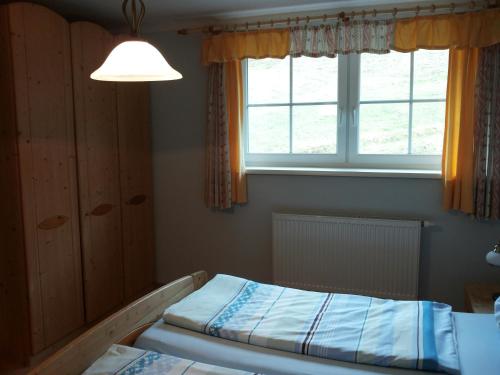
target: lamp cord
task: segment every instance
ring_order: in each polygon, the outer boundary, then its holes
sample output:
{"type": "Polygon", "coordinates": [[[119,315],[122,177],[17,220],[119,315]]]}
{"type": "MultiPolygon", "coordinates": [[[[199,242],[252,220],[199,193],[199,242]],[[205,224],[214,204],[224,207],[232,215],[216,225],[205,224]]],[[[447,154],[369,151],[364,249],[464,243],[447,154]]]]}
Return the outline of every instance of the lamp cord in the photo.
{"type": "Polygon", "coordinates": [[[122,0],[122,12],[126,21],[130,28],[132,36],[138,36],[140,31],[140,27],[142,22],[145,15],[145,5],[143,0],[138,0],[140,7],[139,13],[137,10],[137,5],[136,0],[131,0],[130,5],[130,17],[128,12],[127,7],[129,0],[122,0]]]}

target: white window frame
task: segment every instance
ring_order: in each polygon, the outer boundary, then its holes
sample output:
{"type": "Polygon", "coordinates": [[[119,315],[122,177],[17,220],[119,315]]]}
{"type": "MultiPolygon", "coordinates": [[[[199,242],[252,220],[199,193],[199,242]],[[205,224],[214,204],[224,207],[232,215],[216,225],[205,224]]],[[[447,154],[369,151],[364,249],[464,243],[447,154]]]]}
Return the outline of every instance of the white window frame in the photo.
{"type": "Polygon", "coordinates": [[[349,164],[356,167],[368,167],[386,169],[413,169],[436,170],[440,169],[441,165],[441,155],[422,155],[410,154],[412,145],[413,103],[420,103],[444,102],[446,99],[425,99],[419,100],[413,98],[414,84],[414,53],[411,52],[409,96],[409,100],[378,100],[360,101],[360,66],[361,56],[353,54],[349,55],[349,65],[350,69],[349,76],[350,83],[349,88],[349,103],[353,103],[350,107],[348,124],[349,128],[348,150],[348,156],[349,164]],[[408,142],[408,154],[392,154],[388,155],[380,154],[362,154],[358,153],[359,139],[359,115],[360,104],[376,104],[378,103],[404,103],[409,105],[408,142]]]}
{"type": "MultiPolygon", "coordinates": [[[[245,163],[247,167],[322,168],[355,168],[425,170],[439,170],[441,166],[441,155],[416,155],[406,154],[394,155],[372,154],[358,154],[358,142],[360,95],[360,55],[356,54],[338,55],[338,89],[337,102],[319,103],[292,103],[293,93],[293,58],[290,57],[290,95],[288,103],[270,104],[248,104],[248,59],[244,60],[242,64],[244,79],[244,139],[245,163]],[[311,105],[337,104],[337,154],[292,154],[293,128],[292,106],[311,105]],[[248,107],[271,107],[273,106],[288,106],[290,111],[289,117],[290,139],[289,153],[249,153],[248,107]]],[[[412,125],[412,113],[413,103],[426,102],[443,102],[445,99],[417,100],[413,99],[413,79],[414,55],[412,51],[411,56],[410,79],[410,93],[409,100],[383,100],[365,101],[361,103],[409,103],[409,153],[411,149],[412,125]]]]}
{"type": "MultiPolygon", "coordinates": [[[[248,88],[248,59],[244,60],[243,65],[243,71],[245,87],[244,92],[244,107],[245,161],[247,166],[258,167],[302,167],[307,168],[320,166],[326,168],[336,166],[341,167],[345,165],[346,161],[346,141],[339,142],[339,140],[345,140],[347,135],[346,130],[345,115],[342,108],[345,108],[345,103],[347,99],[346,90],[342,89],[347,83],[347,79],[344,79],[342,83],[338,81],[337,90],[338,90],[337,101],[327,102],[310,102],[292,103],[293,97],[293,58],[289,57],[290,64],[289,81],[290,88],[288,102],[277,104],[255,104],[249,105],[247,92],[248,88]],[[304,105],[330,105],[333,104],[337,105],[337,150],[336,154],[292,154],[293,130],[293,124],[292,107],[304,105]],[[290,138],[289,153],[249,153],[249,140],[248,107],[271,107],[274,106],[289,106],[289,130],[290,138]]],[[[346,58],[346,56],[339,56],[339,80],[343,77],[347,77],[347,64],[341,64],[340,61],[346,58]],[[345,71],[341,72],[341,65],[345,71]]]]}

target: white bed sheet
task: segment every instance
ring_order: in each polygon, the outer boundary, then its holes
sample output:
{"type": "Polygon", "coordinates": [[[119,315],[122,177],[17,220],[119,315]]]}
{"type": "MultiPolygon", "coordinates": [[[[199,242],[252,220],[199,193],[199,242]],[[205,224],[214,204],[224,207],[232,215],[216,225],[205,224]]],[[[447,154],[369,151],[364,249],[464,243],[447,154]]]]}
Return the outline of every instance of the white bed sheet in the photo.
{"type": "MultiPolygon", "coordinates": [[[[343,375],[396,374],[400,375],[423,374],[419,371],[363,365],[330,360],[269,349],[223,339],[210,336],[169,325],[160,320],[147,330],[136,340],[135,346],[142,349],[149,350],[216,365],[273,375],[343,375]]],[[[500,375],[500,329],[497,328],[493,314],[476,314],[454,313],[460,362],[462,375],[500,375]]]]}

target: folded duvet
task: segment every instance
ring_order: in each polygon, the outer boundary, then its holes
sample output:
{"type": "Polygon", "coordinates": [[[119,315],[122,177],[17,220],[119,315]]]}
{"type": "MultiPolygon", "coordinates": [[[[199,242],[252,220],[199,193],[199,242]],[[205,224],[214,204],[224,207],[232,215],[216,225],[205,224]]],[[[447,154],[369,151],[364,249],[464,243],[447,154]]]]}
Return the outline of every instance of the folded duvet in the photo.
{"type": "Polygon", "coordinates": [[[253,374],[248,372],[216,366],[184,359],[172,356],[120,345],[112,345],[109,350],[82,374],[85,375],[137,375],[135,374],[147,375],[249,375],[253,374]]]}
{"type": "Polygon", "coordinates": [[[203,287],[167,309],[164,314],[164,322],[180,327],[218,337],[268,348],[343,361],[383,366],[443,372],[459,374],[459,367],[451,309],[448,305],[426,301],[397,301],[354,295],[312,292],[259,283],[227,275],[218,275],[203,287]]]}

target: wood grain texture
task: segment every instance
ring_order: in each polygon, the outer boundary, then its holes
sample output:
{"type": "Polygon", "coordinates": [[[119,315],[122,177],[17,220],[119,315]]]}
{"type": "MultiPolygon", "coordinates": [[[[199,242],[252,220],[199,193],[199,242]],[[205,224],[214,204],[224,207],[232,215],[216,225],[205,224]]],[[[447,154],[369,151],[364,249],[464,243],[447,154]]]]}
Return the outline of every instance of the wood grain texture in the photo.
{"type": "Polygon", "coordinates": [[[494,301],[493,296],[500,294],[500,283],[484,283],[480,284],[469,284],[465,285],[465,307],[467,312],[473,313],[494,314],[494,301]]]}
{"type": "Polygon", "coordinates": [[[116,344],[118,344],[128,346],[133,346],[138,337],[146,330],[151,327],[154,323],[155,322],[151,322],[143,325],[135,329],[129,333],[116,344]]]}
{"type": "Polygon", "coordinates": [[[199,271],[192,274],[190,275],[193,277],[193,281],[195,289],[196,290],[202,287],[208,280],[208,274],[204,271],[199,271]]]}
{"type": "Polygon", "coordinates": [[[125,300],[130,301],[155,282],[154,257],[153,205],[152,192],[152,171],[150,125],[149,85],[145,83],[118,83],[117,88],[117,99],[119,134],[120,168],[122,199],[122,210],[125,292],[125,300]]]}
{"type": "Polygon", "coordinates": [[[40,229],[45,230],[50,230],[55,229],[65,224],[69,219],[68,217],[62,215],[58,215],[46,219],[39,223],[37,227],[40,229]]]}
{"type": "Polygon", "coordinates": [[[13,3],[8,5],[14,77],[20,173],[24,219],[25,241],[30,297],[30,323],[32,334],[32,351],[36,353],[81,326],[84,321],[79,234],[77,179],[76,170],[73,117],[72,82],[69,25],[62,17],[44,7],[27,3],[13,3]],[[38,229],[37,225],[45,219],[59,215],[69,218],[66,224],[52,230],[38,229]]]}
{"type": "Polygon", "coordinates": [[[2,241],[0,252],[0,361],[22,363],[26,360],[30,344],[29,325],[28,290],[26,276],[21,195],[21,189],[18,164],[17,137],[14,94],[13,70],[9,36],[10,32],[8,17],[8,7],[1,5],[0,10],[0,154],[0,196],[2,200],[0,212],[0,237],[2,241]]]}
{"type": "Polygon", "coordinates": [[[113,46],[114,40],[110,33],[98,25],[87,22],[76,22],[71,24],[71,31],[75,119],[78,159],[80,210],[86,310],[86,321],[92,321],[102,316],[123,302],[123,269],[120,186],[116,94],[116,84],[91,80],[89,75],[101,65],[113,46]]]}
{"type": "Polygon", "coordinates": [[[102,216],[107,214],[112,210],[115,205],[106,203],[103,203],[94,208],[90,213],[90,215],[97,216],[102,216]]]}
{"type": "Polygon", "coordinates": [[[156,290],[132,303],[104,320],[83,334],[49,358],[39,366],[29,373],[31,374],[50,375],[54,374],[67,375],[80,374],[98,358],[113,344],[131,338],[130,334],[147,324],[154,322],[160,318],[166,308],[196,290],[195,280],[206,280],[206,274],[203,270],[190,276],[186,276],[156,290]]]}
{"type": "Polygon", "coordinates": [[[129,199],[126,203],[130,205],[136,205],[143,204],[146,200],[147,199],[146,195],[142,194],[138,194],[140,195],[136,195],[129,199]]]}

